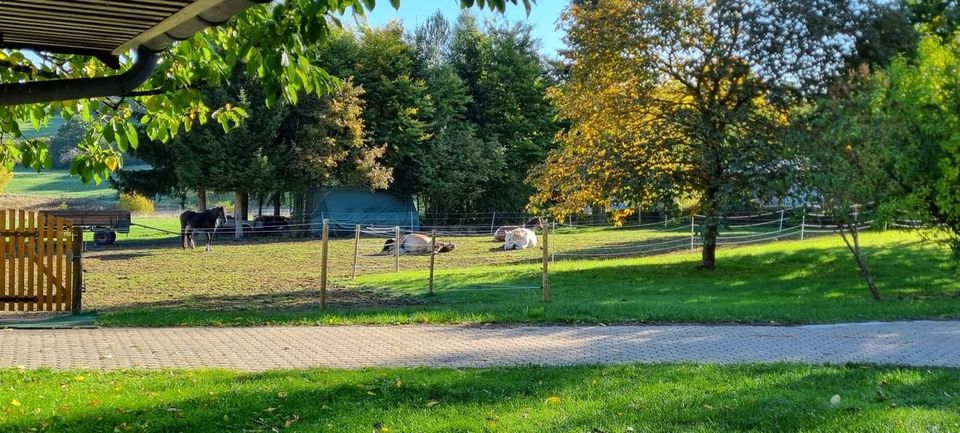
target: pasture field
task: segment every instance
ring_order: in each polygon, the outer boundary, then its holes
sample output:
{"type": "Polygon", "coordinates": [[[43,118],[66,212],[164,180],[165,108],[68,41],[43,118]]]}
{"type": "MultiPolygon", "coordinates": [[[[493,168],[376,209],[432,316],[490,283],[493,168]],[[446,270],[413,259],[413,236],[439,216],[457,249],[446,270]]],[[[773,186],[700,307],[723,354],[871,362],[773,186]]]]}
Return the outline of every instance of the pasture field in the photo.
{"type": "Polygon", "coordinates": [[[373,369],[357,371],[319,370],[240,373],[212,370],[180,371],[68,372],[0,370],[0,432],[53,431],[60,432],[187,431],[195,433],[229,431],[365,432],[718,432],[960,432],[960,370],[888,368],[862,365],[834,366],[805,366],[792,364],[717,366],[683,364],[567,367],[528,367],[485,369],[373,369]]]}
{"type": "MultiPolygon", "coordinates": [[[[720,249],[717,271],[697,271],[698,253],[681,252],[656,256],[555,261],[551,266],[552,303],[540,303],[540,249],[506,253],[487,237],[443,238],[457,241],[457,251],[437,257],[436,294],[428,295],[428,256],[401,256],[401,272],[393,272],[393,256],[376,256],[384,239],[366,238],[361,242],[360,275],[352,280],[353,239],[331,239],[329,309],[319,310],[320,241],[265,239],[237,243],[219,239],[213,252],[179,250],[178,240],[118,242],[115,246],[87,251],[85,307],[99,310],[101,326],[257,325],[264,324],[538,323],[623,323],[646,322],[762,323],[784,324],[913,319],[960,318],[960,288],[949,262],[949,252],[915,232],[891,231],[864,233],[863,242],[885,301],[872,302],[853,260],[836,236],[720,249]]],[[[666,239],[689,239],[689,235],[641,230],[594,230],[559,231],[550,237],[551,251],[566,253],[662,242],[666,239]]]]}
{"type": "Polygon", "coordinates": [[[38,173],[34,171],[25,169],[17,169],[13,180],[7,188],[6,193],[11,194],[48,197],[62,199],[81,199],[85,198],[110,199],[115,199],[117,193],[105,182],[98,185],[93,183],[83,184],[78,177],[71,176],[68,170],[48,170],[38,173]]]}
{"type": "MultiPolygon", "coordinates": [[[[93,183],[83,184],[78,177],[70,175],[69,170],[45,170],[39,173],[25,168],[16,168],[14,178],[5,191],[0,194],[0,208],[29,209],[46,209],[55,208],[63,204],[75,209],[94,208],[116,208],[118,193],[105,181],[99,185],[93,183]]],[[[166,197],[156,205],[165,208],[178,208],[179,199],[166,197]]],[[[211,205],[219,201],[232,200],[232,194],[210,194],[211,205]]],[[[145,166],[127,166],[126,169],[139,169],[145,166]]],[[[189,197],[188,203],[192,205],[196,202],[193,197],[189,197]]]]}

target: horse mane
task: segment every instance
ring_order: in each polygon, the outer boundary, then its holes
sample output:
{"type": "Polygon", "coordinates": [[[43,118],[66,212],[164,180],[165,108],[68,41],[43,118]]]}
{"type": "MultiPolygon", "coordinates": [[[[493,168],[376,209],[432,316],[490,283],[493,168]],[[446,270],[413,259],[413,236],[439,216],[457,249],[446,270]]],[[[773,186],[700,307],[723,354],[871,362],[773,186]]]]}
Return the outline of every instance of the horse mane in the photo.
{"type": "Polygon", "coordinates": [[[531,228],[529,227],[538,228],[543,228],[544,224],[543,220],[539,217],[533,217],[523,224],[523,228],[531,228]]]}

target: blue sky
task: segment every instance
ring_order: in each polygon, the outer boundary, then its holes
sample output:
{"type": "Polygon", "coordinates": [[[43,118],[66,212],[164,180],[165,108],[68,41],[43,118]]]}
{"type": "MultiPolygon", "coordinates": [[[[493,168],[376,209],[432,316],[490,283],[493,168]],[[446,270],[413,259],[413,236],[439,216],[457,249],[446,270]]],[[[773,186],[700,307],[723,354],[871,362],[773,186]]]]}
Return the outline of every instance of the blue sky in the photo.
{"type": "MultiPolygon", "coordinates": [[[[408,30],[415,28],[439,9],[450,21],[454,21],[460,12],[459,0],[401,0],[399,10],[395,10],[386,0],[379,0],[373,12],[367,18],[369,25],[378,26],[393,20],[400,20],[408,30]]],[[[522,5],[516,6],[508,3],[506,18],[512,21],[522,21],[532,25],[534,36],[541,41],[543,54],[555,57],[557,49],[563,46],[562,33],[556,30],[556,23],[562,11],[568,5],[568,0],[538,0],[528,17],[522,5]]],[[[487,10],[481,11],[474,6],[473,11],[481,20],[500,17],[502,15],[487,10]]]]}

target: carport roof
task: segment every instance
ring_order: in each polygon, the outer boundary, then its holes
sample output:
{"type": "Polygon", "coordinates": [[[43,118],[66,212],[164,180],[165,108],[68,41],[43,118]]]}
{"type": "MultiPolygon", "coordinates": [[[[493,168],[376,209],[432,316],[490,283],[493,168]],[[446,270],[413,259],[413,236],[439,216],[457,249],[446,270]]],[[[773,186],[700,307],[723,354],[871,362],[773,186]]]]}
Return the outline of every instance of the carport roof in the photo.
{"type": "Polygon", "coordinates": [[[222,24],[238,13],[256,3],[264,3],[269,0],[16,0],[0,0],[0,48],[27,49],[57,53],[93,55],[112,65],[117,65],[117,57],[134,48],[144,48],[154,51],[161,51],[175,41],[188,38],[207,27],[222,24]]]}

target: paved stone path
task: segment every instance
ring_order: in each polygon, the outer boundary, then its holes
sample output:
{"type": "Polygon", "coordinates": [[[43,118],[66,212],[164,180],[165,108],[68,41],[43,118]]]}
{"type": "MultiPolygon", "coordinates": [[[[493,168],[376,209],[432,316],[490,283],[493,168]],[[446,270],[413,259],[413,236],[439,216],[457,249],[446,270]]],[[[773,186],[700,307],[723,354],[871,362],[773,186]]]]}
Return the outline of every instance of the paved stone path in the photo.
{"type": "Polygon", "coordinates": [[[960,322],[907,322],[783,327],[761,326],[620,326],[598,327],[527,326],[509,327],[481,326],[396,326],[213,328],[164,328],[41,330],[0,330],[0,367],[47,367],[57,369],[185,368],[212,367],[252,371],[273,369],[319,367],[354,368],[381,366],[430,366],[475,367],[527,364],[553,365],[683,361],[721,363],[790,361],[827,364],[857,362],[927,366],[960,367],[960,322]]]}

